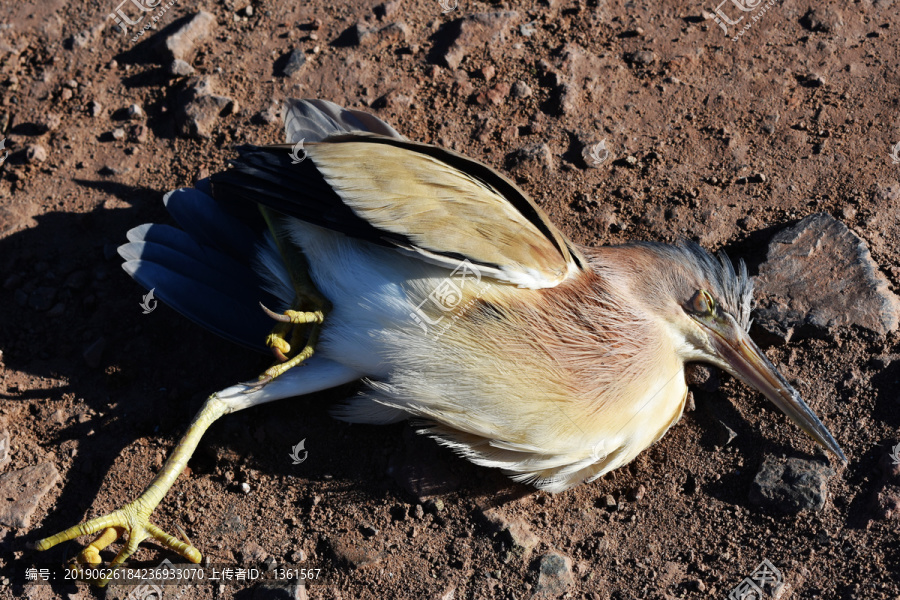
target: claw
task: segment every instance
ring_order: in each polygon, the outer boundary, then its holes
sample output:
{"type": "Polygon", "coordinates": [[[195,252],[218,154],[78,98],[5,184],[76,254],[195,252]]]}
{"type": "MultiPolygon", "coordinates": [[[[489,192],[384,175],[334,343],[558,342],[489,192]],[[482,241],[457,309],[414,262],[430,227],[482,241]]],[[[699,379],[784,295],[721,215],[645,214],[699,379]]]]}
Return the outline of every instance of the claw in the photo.
{"type": "Polygon", "coordinates": [[[290,318],[287,314],[280,314],[270,310],[265,305],[260,302],[260,306],[269,317],[277,321],[284,323],[290,323],[292,322],[290,318]]]}

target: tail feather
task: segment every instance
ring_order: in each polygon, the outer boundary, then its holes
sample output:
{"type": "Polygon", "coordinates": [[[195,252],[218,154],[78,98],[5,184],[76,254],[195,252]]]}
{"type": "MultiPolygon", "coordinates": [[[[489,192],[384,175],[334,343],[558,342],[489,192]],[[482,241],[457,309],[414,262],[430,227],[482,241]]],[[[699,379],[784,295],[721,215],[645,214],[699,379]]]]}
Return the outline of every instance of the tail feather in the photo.
{"type": "MultiPolygon", "coordinates": [[[[139,283],[148,289],[155,288],[155,295],[163,302],[195,322],[226,339],[261,352],[266,352],[265,340],[267,332],[272,329],[272,322],[260,309],[258,305],[212,287],[200,281],[195,276],[182,274],[163,265],[144,260],[128,260],[122,267],[139,283]]],[[[243,285],[241,281],[231,280],[235,287],[243,285]]]]}
{"type": "Polygon", "coordinates": [[[167,195],[167,206],[185,230],[158,224],[144,224],[129,231],[127,237],[130,242],[119,247],[119,253],[125,261],[122,268],[147,289],[154,289],[157,298],[193,321],[225,338],[255,350],[266,352],[265,340],[274,323],[259,308],[260,302],[276,310],[283,309],[292,299],[277,297],[267,290],[268,282],[258,269],[263,255],[275,253],[267,262],[276,265],[279,260],[273,246],[267,243],[257,221],[262,222],[262,217],[255,209],[251,215],[256,219],[247,224],[227,212],[223,205],[197,190],[178,190],[167,195]]]}
{"type": "Polygon", "coordinates": [[[198,243],[218,250],[242,262],[246,262],[255,255],[258,233],[250,226],[226,212],[216,199],[195,189],[182,188],[168,193],[164,197],[164,202],[168,211],[186,233],[198,243]]]}

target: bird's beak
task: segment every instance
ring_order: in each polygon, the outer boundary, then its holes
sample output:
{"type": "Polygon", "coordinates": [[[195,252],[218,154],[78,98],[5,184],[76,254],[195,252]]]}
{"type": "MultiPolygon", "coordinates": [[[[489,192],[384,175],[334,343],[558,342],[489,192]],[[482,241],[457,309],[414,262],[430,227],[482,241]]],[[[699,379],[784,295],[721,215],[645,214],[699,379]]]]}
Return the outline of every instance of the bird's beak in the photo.
{"type": "Polygon", "coordinates": [[[742,381],[758,390],[772,402],[814,440],[833,453],[843,461],[847,462],[846,457],[832,435],[802,399],[799,394],[786,380],[747,334],[730,315],[723,314],[701,321],[711,332],[710,338],[717,354],[726,370],[742,381]]]}

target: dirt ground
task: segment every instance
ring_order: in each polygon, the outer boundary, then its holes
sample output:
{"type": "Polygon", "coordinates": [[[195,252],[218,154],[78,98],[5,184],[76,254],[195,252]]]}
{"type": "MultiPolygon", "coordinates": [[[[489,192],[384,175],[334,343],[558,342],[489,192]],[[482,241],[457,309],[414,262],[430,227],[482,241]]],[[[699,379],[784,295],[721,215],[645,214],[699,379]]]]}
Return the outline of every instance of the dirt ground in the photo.
{"type": "MultiPolygon", "coordinates": [[[[10,461],[4,472],[50,462],[61,475],[24,527],[0,527],[0,571],[9,573],[25,564],[62,561],[79,547],[72,543],[39,556],[27,543],[129,502],[148,484],[206,395],[259,373],[269,361],[200,329],[164,305],[142,315],[143,290],[122,271],[116,249],[129,229],[144,222],[168,222],[162,194],[224,167],[236,144],[283,141],[270,107],[286,97],[317,97],[375,113],[411,139],[448,146],[511,174],[573,240],[586,245],[687,238],[746,261],[755,275],[773,234],[812,213],[827,212],[859,234],[895,290],[900,288],[900,168],[890,156],[900,137],[900,20],[894,0],[806,1],[719,5],[734,25],[718,26],[712,3],[558,0],[534,3],[414,0],[287,3],[239,0],[176,2],[157,20],[157,30],[204,9],[215,19],[186,59],[200,75],[212,75],[217,93],[235,101],[204,138],[181,137],[174,118],[185,77],[171,75],[152,49],[152,30],[135,43],[108,18],[115,1],[0,3],[0,133],[10,154],[0,169],[0,411],[10,435],[10,461]],[[297,48],[307,60],[291,77],[282,74],[286,55],[297,48]],[[602,140],[609,154],[596,166],[589,154],[602,140]],[[514,11],[479,21],[470,15],[514,11]]],[[[900,355],[900,336],[844,327],[831,336],[766,347],[767,352],[830,429],[850,460],[829,480],[826,507],[793,515],[775,514],[748,501],[750,487],[764,456],[820,457],[812,442],[756,393],[723,374],[692,390],[697,407],[628,467],[558,496],[535,491],[456,457],[401,424],[381,427],[344,424],[328,416],[329,404],[356,392],[356,386],[263,406],[223,418],[208,431],[192,461],[153,517],[166,532],[180,526],[213,564],[303,563],[323,569],[325,585],[310,586],[309,597],[331,599],[724,598],[767,558],[787,582],[781,598],[900,599],[899,512],[882,510],[891,448],[900,441],[900,359],[879,358],[900,355]],[[559,588],[545,565],[549,552],[565,557],[559,588]],[[303,439],[308,457],[295,465],[290,452],[303,439]],[[738,435],[727,445],[720,440],[723,423],[738,435]]],[[[0,598],[91,598],[105,593],[82,585],[21,585],[4,576],[0,598]]],[[[282,597],[235,583],[166,588],[164,598],[282,597]]],[[[136,557],[154,563],[169,555],[146,543],[136,557]]]]}

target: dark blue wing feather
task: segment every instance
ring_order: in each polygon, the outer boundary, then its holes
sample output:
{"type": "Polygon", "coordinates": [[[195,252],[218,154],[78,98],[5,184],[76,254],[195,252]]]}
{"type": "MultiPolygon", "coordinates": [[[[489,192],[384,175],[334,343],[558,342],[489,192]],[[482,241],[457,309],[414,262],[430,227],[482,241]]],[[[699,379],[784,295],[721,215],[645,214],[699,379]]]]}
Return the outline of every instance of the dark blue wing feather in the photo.
{"type": "Polygon", "coordinates": [[[167,195],[166,206],[185,231],[168,225],[145,224],[128,231],[128,242],[118,249],[125,262],[122,267],[137,281],[148,289],[154,289],[157,298],[193,321],[225,338],[258,351],[267,352],[265,339],[275,323],[260,309],[259,302],[277,310],[283,303],[264,289],[265,281],[255,268],[256,257],[263,246],[265,226],[262,217],[253,204],[241,220],[234,215],[241,212],[194,189],[182,189],[167,195]]]}
{"type": "MultiPolygon", "coordinates": [[[[139,283],[148,289],[155,289],[154,294],[159,300],[195,322],[224,338],[260,352],[268,352],[265,342],[266,335],[272,328],[272,320],[261,311],[258,304],[251,303],[209,286],[190,275],[181,274],[157,263],[141,260],[129,260],[122,267],[139,283]]],[[[242,281],[231,281],[235,287],[240,286],[242,281]]]]}

